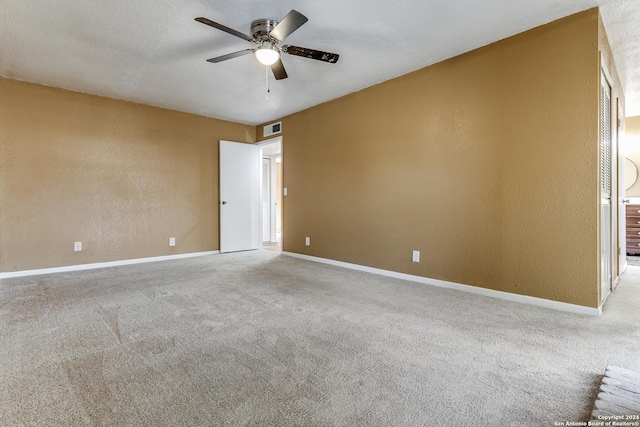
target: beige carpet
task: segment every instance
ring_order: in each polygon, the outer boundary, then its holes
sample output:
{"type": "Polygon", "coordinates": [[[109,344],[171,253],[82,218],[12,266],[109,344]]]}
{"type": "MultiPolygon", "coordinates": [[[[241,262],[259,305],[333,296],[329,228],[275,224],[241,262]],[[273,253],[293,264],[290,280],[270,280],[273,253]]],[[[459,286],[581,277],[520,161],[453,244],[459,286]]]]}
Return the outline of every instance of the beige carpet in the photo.
{"type": "Polygon", "coordinates": [[[227,425],[286,426],[481,426],[552,426],[554,422],[588,420],[605,366],[613,365],[640,371],[640,267],[630,267],[599,318],[565,313],[317,264],[263,250],[73,273],[3,280],[0,284],[0,426],[223,426],[227,425]]]}

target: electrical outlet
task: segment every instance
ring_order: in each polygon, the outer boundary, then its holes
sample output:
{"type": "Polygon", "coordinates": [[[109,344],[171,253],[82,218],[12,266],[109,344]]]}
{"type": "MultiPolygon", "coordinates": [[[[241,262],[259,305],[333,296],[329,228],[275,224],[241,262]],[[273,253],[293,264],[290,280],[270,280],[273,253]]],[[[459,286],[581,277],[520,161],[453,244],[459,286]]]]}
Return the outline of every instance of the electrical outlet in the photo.
{"type": "Polygon", "coordinates": [[[82,243],[81,241],[77,241],[75,242],[74,243],[74,251],[77,252],[82,251],[82,243]]]}
{"type": "Polygon", "coordinates": [[[170,237],[169,240],[169,246],[175,246],[176,244],[175,237],[170,237]]]}
{"type": "Polygon", "coordinates": [[[310,237],[305,237],[305,244],[306,246],[310,246],[310,237]]]}
{"type": "Polygon", "coordinates": [[[420,251],[414,250],[413,251],[413,257],[412,259],[414,263],[419,263],[420,261],[420,251]]]}

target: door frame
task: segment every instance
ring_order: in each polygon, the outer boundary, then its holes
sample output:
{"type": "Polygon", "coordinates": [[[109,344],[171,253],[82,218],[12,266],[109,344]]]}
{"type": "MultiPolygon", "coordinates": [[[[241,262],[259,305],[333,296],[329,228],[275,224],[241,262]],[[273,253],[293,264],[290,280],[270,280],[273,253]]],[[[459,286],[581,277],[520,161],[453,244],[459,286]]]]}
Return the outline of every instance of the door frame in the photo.
{"type": "Polygon", "coordinates": [[[272,242],[274,239],[273,231],[271,225],[273,214],[274,216],[273,201],[274,196],[272,189],[273,185],[272,172],[272,160],[270,156],[262,156],[261,161],[262,168],[261,175],[262,179],[260,191],[261,201],[261,211],[262,215],[261,220],[261,232],[262,230],[261,238],[262,242],[272,242]],[[268,240],[264,236],[268,234],[268,240]]]}
{"type": "Polygon", "coordinates": [[[613,254],[611,238],[611,234],[613,211],[612,201],[611,162],[612,142],[611,125],[611,98],[612,90],[611,81],[608,77],[603,63],[601,67],[599,86],[599,106],[598,135],[600,179],[599,184],[600,197],[599,244],[600,249],[599,266],[600,274],[599,285],[599,306],[603,305],[611,291],[613,279],[613,254]],[[609,127],[608,140],[606,133],[603,128],[609,127]]]}
{"type": "MultiPolygon", "coordinates": [[[[610,140],[609,153],[610,163],[609,167],[610,181],[608,204],[603,202],[602,187],[599,183],[600,198],[599,207],[600,214],[598,231],[599,239],[599,286],[600,296],[599,307],[603,306],[606,300],[618,283],[620,271],[620,251],[619,236],[621,200],[619,196],[619,189],[620,185],[619,178],[619,168],[623,167],[618,163],[619,149],[618,135],[619,131],[618,123],[618,99],[614,97],[614,88],[611,77],[601,57],[600,70],[599,94],[604,86],[608,89],[609,101],[609,114],[610,140]],[[603,274],[603,267],[602,251],[603,245],[602,238],[606,231],[609,249],[608,247],[608,279],[606,296],[604,291],[603,274]],[[605,224],[603,224],[602,209],[607,204],[609,211],[609,219],[608,230],[604,230],[605,224]]],[[[598,137],[599,155],[602,156],[601,143],[601,120],[598,119],[598,137]]],[[[601,167],[602,158],[598,165],[601,167]]]]}
{"type": "MultiPolygon", "coordinates": [[[[258,142],[257,145],[259,148],[259,156],[260,158],[258,175],[260,178],[260,197],[262,201],[263,180],[262,179],[263,175],[262,164],[262,160],[264,156],[263,152],[265,147],[276,144],[279,144],[280,157],[283,158],[283,136],[278,136],[276,137],[258,142]]],[[[272,189],[271,197],[272,201],[276,201],[275,192],[280,191],[282,203],[276,208],[272,205],[271,213],[272,219],[271,223],[275,224],[276,215],[275,210],[279,208],[281,216],[283,215],[283,210],[284,198],[282,192],[282,188],[276,188],[274,193],[272,189]]],[[[260,249],[263,249],[263,228],[262,205],[260,202],[260,249]]],[[[275,186],[275,181],[274,174],[275,176],[274,160],[271,164],[272,171],[271,178],[274,183],[271,187],[275,186]]],[[[284,220],[282,226],[282,234],[280,244],[281,252],[284,238],[284,220]]],[[[274,241],[275,230],[270,240],[274,241]]],[[[282,168],[284,169],[284,163],[281,159],[282,168]]]]}
{"type": "Polygon", "coordinates": [[[618,210],[617,233],[618,239],[617,252],[618,260],[617,265],[618,269],[617,271],[618,277],[613,284],[614,288],[618,285],[620,275],[627,269],[626,246],[626,205],[625,201],[626,197],[625,173],[624,162],[625,157],[624,152],[620,148],[621,143],[620,136],[623,131],[624,116],[619,96],[616,98],[616,118],[615,127],[616,131],[615,144],[615,150],[617,157],[618,172],[617,177],[617,187],[618,195],[617,206],[618,210]]]}

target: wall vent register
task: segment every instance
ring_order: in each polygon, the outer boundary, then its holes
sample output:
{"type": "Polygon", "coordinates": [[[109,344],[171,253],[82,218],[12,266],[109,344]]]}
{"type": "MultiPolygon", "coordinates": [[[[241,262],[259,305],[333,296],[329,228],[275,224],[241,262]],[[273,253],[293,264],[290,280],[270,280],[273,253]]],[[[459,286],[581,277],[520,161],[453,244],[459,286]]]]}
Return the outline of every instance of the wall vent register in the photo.
{"type": "Polygon", "coordinates": [[[278,122],[263,127],[263,137],[267,137],[273,135],[281,133],[282,129],[282,122],[278,122]]]}

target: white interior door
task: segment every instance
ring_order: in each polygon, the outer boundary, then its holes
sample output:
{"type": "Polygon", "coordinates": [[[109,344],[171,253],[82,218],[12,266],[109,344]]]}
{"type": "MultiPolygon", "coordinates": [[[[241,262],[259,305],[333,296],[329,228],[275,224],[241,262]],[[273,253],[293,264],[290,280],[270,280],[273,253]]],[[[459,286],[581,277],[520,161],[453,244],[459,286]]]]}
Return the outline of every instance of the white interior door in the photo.
{"type": "Polygon", "coordinates": [[[259,172],[260,166],[259,149],[257,145],[225,141],[220,141],[219,150],[220,194],[220,252],[230,252],[259,249],[260,241],[260,186],[259,172]]]}

